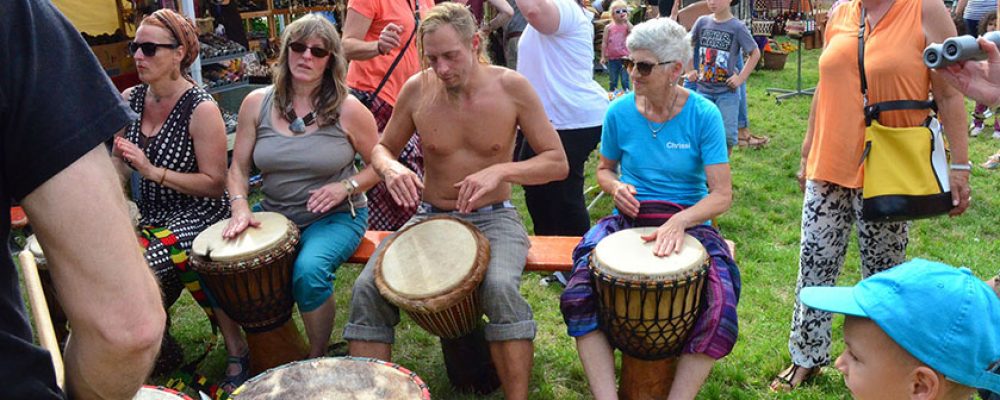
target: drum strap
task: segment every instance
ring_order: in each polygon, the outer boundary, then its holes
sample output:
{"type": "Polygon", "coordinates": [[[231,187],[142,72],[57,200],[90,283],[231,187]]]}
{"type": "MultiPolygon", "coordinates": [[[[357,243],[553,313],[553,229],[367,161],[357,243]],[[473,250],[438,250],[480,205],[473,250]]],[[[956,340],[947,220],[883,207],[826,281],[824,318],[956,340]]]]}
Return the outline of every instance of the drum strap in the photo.
{"type": "Polygon", "coordinates": [[[182,282],[205,312],[211,323],[214,334],[218,333],[218,323],[214,314],[212,306],[207,294],[202,288],[198,274],[188,265],[188,251],[182,248],[174,233],[166,227],[154,227],[148,226],[141,229],[140,243],[145,250],[153,239],[159,241],[169,253],[171,262],[178,271],[181,282],[182,282]]]}

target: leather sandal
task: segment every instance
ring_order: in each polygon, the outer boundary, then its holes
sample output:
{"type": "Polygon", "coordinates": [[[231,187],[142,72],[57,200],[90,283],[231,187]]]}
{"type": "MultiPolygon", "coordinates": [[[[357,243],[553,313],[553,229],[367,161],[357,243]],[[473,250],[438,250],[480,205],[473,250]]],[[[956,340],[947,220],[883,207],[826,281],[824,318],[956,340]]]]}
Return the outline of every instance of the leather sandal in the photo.
{"type": "Polygon", "coordinates": [[[250,354],[249,349],[240,356],[227,356],[227,370],[228,368],[228,364],[237,364],[240,366],[240,370],[237,374],[231,375],[227,373],[222,381],[219,385],[219,389],[229,393],[233,392],[249,379],[250,376],[249,361],[250,354]]]}
{"type": "Polygon", "coordinates": [[[768,144],[770,140],[770,138],[766,136],[758,136],[750,134],[744,137],[738,137],[738,147],[750,148],[754,149],[761,148],[768,144]]]}
{"type": "Polygon", "coordinates": [[[769,387],[771,392],[789,392],[793,390],[817,376],[821,374],[821,367],[817,366],[810,368],[804,367],[794,364],[793,364],[787,373],[780,373],[775,376],[771,382],[769,387]],[[807,370],[801,380],[797,383],[793,382],[800,369],[804,369],[807,370]]]}

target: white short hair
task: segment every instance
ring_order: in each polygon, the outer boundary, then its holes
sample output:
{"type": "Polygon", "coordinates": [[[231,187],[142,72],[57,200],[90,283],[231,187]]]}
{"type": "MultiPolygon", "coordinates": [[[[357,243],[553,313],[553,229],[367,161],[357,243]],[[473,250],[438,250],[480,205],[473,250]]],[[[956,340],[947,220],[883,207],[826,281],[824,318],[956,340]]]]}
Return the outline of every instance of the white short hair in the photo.
{"type": "Polygon", "coordinates": [[[692,57],[692,51],[691,40],[685,28],[670,18],[656,18],[636,25],[627,38],[626,45],[630,53],[640,50],[646,50],[651,52],[655,55],[659,62],[678,61],[685,63],[692,57]]]}

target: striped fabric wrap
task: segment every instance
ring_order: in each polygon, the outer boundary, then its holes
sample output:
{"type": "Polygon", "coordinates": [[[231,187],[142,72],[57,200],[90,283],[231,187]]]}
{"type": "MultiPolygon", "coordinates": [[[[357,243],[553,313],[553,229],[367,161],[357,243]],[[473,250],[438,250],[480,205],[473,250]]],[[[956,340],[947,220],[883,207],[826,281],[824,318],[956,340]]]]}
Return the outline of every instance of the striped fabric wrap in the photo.
{"type": "Polygon", "coordinates": [[[188,265],[188,252],[180,246],[176,237],[172,231],[165,227],[145,226],[140,232],[140,244],[144,250],[149,247],[151,240],[157,240],[170,251],[170,259],[178,272],[180,279],[196,301],[202,307],[212,324],[214,332],[218,324],[212,308],[212,302],[209,298],[207,293],[202,287],[198,274],[188,265]]]}
{"type": "MultiPolygon", "coordinates": [[[[683,348],[683,354],[700,353],[718,360],[732,351],[738,335],[738,320],[736,311],[741,289],[740,273],[724,239],[716,229],[708,225],[700,225],[687,229],[686,233],[694,237],[705,247],[710,259],[703,310],[683,348]]],[[[573,252],[573,271],[560,300],[560,306],[570,336],[579,337],[598,329],[597,298],[592,277],[588,268],[590,254],[601,239],[620,230],[636,227],[660,226],[675,214],[683,210],[684,206],[664,201],[642,201],[636,219],[616,214],[601,219],[585,234],[573,252]]]]}

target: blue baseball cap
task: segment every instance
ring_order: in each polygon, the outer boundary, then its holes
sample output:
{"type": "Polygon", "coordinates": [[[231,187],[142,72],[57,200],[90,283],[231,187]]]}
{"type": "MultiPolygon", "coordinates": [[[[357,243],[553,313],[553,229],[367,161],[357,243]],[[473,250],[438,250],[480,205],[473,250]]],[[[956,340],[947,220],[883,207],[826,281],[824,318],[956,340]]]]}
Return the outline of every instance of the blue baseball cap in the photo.
{"type": "Polygon", "coordinates": [[[816,309],[871,319],[894,341],[913,356],[950,379],[966,386],[1000,392],[1000,300],[991,288],[973,275],[968,268],[957,268],[944,264],[921,259],[916,259],[874,275],[852,287],[806,287],[801,290],[800,299],[803,304],[816,309]]]}

